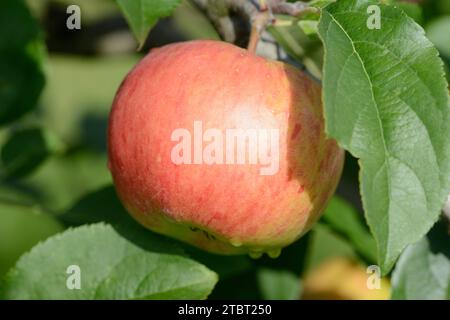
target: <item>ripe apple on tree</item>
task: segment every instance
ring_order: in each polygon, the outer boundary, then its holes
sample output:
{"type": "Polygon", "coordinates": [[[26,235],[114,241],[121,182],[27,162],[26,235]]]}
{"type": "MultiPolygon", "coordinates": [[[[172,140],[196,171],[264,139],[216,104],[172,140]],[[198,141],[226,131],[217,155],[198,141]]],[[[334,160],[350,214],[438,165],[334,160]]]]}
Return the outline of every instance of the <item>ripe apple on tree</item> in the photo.
{"type": "Polygon", "coordinates": [[[253,53],[224,42],[214,41],[193,41],[168,45],[151,51],[128,75],[117,92],[110,116],[108,138],[109,165],[118,194],[124,205],[135,219],[151,230],[185,241],[211,252],[230,254],[248,253],[256,257],[265,252],[275,258],[281,250],[308,231],[321,214],[337,185],[343,167],[343,153],[334,140],[328,139],[324,131],[320,85],[299,70],[289,65],[257,56],[253,53]],[[261,175],[261,169],[270,162],[263,162],[265,156],[277,161],[278,168],[273,174],[261,175]],[[200,151],[201,161],[192,154],[189,163],[186,152],[200,151]],[[232,144],[226,132],[233,129],[243,134],[231,136],[232,144]],[[203,132],[193,132],[194,124],[201,122],[203,132]],[[173,135],[179,129],[192,135],[173,135]],[[277,135],[259,134],[277,131],[277,135]],[[180,156],[179,161],[174,161],[173,154],[180,156]],[[206,135],[207,130],[215,133],[206,135]]]}

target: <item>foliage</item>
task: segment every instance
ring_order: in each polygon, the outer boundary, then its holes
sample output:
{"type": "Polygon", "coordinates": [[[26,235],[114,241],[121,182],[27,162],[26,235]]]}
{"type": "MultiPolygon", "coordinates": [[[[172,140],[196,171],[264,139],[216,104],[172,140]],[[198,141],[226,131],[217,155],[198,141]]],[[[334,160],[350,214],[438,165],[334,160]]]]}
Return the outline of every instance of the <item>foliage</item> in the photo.
{"type": "MultiPolygon", "coordinates": [[[[392,278],[392,299],[450,299],[450,256],[448,223],[440,214],[450,190],[450,102],[445,71],[450,60],[450,51],[448,39],[450,11],[446,1],[427,1],[420,5],[400,1],[348,0],[316,0],[309,3],[321,11],[297,17],[276,14],[276,24],[268,27],[269,32],[289,56],[290,61],[303,67],[322,82],[327,134],[348,152],[346,166],[338,192],[331,200],[321,219],[308,234],[286,248],[278,259],[214,255],[146,230],[128,215],[116,195],[107,168],[105,131],[110,105],[121,80],[142,55],[133,51],[125,55],[82,57],[46,51],[43,35],[49,27],[43,9],[49,4],[43,1],[42,9],[31,11],[25,0],[2,0],[0,4],[0,277],[0,299],[203,299],[208,298],[297,299],[301,297],[305,276],[338,256],[359,266],[354,269],[363,270],[365,265],[379,265],[383,274],[392,278]],[[83,290],[67,290],[66,283],[71,271],[66,268],[72,265],[81,266],[83,290]],[[371,29],[367,27],[369,5],[380,7],[381,29],[371,29]]],[[[179,0],[115,0],[115,9],[99,0],[89,2],[58,0],[57,5],[64,9],[73,2],[89,12],[90,37],[108,23],[97,23],[104,13],[122,15],[141,49],[169,42],[200,37],[217,38],[202,12],[179,0]],[[176,30],[171,34],[161,31],[173,26],[176,30]]],[[[63,36],[75,36],[84,29],[63,36]]]]}
{"type": "Polygon", "coordinates": [[[436,50],[425,36],[423,31],[414,21],[394,7],[382,6],[381,30],[372,30],[365,28],[367,19],[366,10],[369,5],[378,2],[358,0],[354,1],[341,1],[327,7],[322,14],[319,31],[325,46],[324,81],[324,102],[328,133],[360,160],[361,193],[367,220],[377,242],[379,263],[384,273],[388,273],[405,246],[420,239],[437,220],[449,192],[450,158],[450,113],[447,87],[441,61],[436,50]]]}

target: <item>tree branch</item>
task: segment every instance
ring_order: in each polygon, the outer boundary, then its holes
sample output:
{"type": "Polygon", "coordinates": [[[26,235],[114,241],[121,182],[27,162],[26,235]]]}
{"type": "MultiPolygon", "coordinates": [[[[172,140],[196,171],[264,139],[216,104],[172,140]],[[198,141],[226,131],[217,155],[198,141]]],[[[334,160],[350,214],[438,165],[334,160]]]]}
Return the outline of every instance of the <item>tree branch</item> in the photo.
{"type": "Polygon", "coordinates": [[[272,9],[274,13],[284,14],[296,17],[300,17],[302,15],[306,13],[315,13],[319,12],[319,9],[309,6],[309,4],[301,1],[298,1],[293,3],[289,3],[284,1],[276,0],[271,0],[277,2],[277,3],[272,9]]]}
{"type": "Polygon", "coordinates": [[[195,5],[205,13],[214,25],[219,33],[225,41],[233,43],[239,42],[238,36],[246,33],[248,38],[250,25],[252,20],[259,12],[259,8],[252,1],[242,0],[191,0],[195,5]],[[237,29],[243,29],[241,28],[248,29],[243,31],[237,29]],[[244,21],[238,21],[240,20],[246,20],[244,21]]]}
{"type": "Polygon", "coordinates": [[[225,41],[240,44],[243,42],[241,38],[244,34],[246,39],[250,36],[247,48],[251,51],[255,51],[257,45],[262,32],[269,23],[274,23],[275,21],[272,13],[279,13],[298,17],[307,12],[317,12],[318,10],[301,1],[289,3],[284,0],[191,0],[195,5],[205,13],[215,26],[222,37],[225,41]],[[243,26],[247,29],[244,32],[237,30],[243,26]],[[244,19],[246,23],[236,22],[240,19],[244,19]]]}

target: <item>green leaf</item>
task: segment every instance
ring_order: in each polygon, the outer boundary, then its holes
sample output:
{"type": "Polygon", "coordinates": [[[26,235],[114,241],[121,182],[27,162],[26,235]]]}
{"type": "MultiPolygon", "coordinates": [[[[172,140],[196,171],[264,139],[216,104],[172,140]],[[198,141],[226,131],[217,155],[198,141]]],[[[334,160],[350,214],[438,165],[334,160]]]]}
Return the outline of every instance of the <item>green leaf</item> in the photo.
{"type": "Polygon", "coordinates": [[[262,295],[263,299],[268,300],[296,300],[300,298],[301,292],[301,284],[300,277],[291,272],[282,270],[260,269],[258,272],[258,281],[262,295]]]}
{"type": "Polygon", "coordinates": [[[92,224],[102,222],[112,226],[121,236],[138,246],[149,251],[155,251],[163,253],[172,253],[185,255],[185,251],[181,247],[182,243],[160,235],[148,230],[135,221],[125,210],[117,197],[113,186],[110,185],[88,194],[75,203],[68,211],[57,217],[68,226],[79,226],[85,224],[92,224]]]}
{"type": "Polygon", "coordinates": [[[44,86],[45,80],[44,74],[42,68],[42,64],[44,53],[44,45],[41,31],[37,23],[22,0],[1,0],[0,5],[0,118],[0,126],[15,120],[35,107],[37,101],[44,86]]]}
{"type": "Polygon", "coordinates": [[[317,34],[318,30],[318,21],[314,20],[300,20],[298,23],[299,27],[303,30],[303,32],[307,35],[317,34]]]}
{"type": "Polygon", "coordinates": [[[450,160],[450,112],[448,95],[442,62],[438,57],[437,51],[426,37],[421,27],[399,9],[382,5],[370,0],[343,0],[330,5],[323,10],[319,26],[319,32],[325,46],[323,93],[327,133],[360,160],[360,186],[366,218],[377,243],[379,265],[384,275],[391,269],[402,250],[408,245],[419,240],[437,220],[445,199],[449,192],[450,160]],[[368,30],[367,25],[367,7],[375,3],[381,7],[381,29],[368,30]]]}
{"type": "Polygon", "coordinates": [[[351,242],[356,251],[370,263],[375,263],[377,258],[376,253],[376,244],[373,238],[361,220],[360,216],[352,206],[344,200],[335,195],[330,201],[322,217],[322,221],[329,226],[331,230],[342,236],[351,242]]]}
{"type": "Polygon", "coordinates": [[[69,230],[59,235],[53,237],[33,248],[31,252],[23,256],[12,270],[7,274],[2,293],[4,299],[202,299],[207,297],[212,290],[217,281],[217,275],[202,265],[184,257],[147,251],[123,238],[110,226],[103,224],[95,224],[69,230]],[[79,266],[80,289],[69,289],[67,284],[75,274],[68,273],[68,266],[79,266]]]}
{"type": "Polygon", "coordinates": [[[433,299],[450,300],[450,236],[444,223],[439,223],[431,230],[429,234],[417,243],[409,246],[403,253],[400,258],[393,273],[392,282],[393,286],[392,291],[392,299],[425,300],[433,299]]]}
{"type": "Polygon", "coordinates": [[[6,141],[1,150],[1,158],[2,166],[1,175],[9,178],[11,177],[20,178],[30,173],[44,161],[51,152],[50,147],[50,143],[42,130],[35,128],[27,129],[16,132],[6,141]]]}
{"type": "Polygon", "coordinates": [[[59,219],[69,226],[77,226],[90,223],[105,222],[113,226],[117,232],[130,241],[141,247],[152,251],[176,253],[188,256],[218,273],[221,279],[229,277],[235,274],[244,272],[251,267],[251,259],[247,256],[224,256],[209,253],[185,243],[163,236],[157,234],[145,228],[133,219],[125,210],[117,197],[113,186],[110,185],[88,194],[79,200],[73,207],[63,214],[59,216],[59,219]]]}
{"type": "Polygon", "coordinates": [[[42,211],[37,207],[6,202],[2,200],[0,203],[0,279],[10,269],[21,255],[32,248],[38,242],[45,239],[54,234],[63,230],[62,226],[51,216],[42,211]]]}
{"type": "Polygon", "coordinates": [[[166,17],[170,15],[175,8],[180,2],[180,0],[116,0],[118,5],[129,25],[134,35],[139,43],[139,47],[142,47],[151,28],[155,25],[159,18],[166,17]]]}

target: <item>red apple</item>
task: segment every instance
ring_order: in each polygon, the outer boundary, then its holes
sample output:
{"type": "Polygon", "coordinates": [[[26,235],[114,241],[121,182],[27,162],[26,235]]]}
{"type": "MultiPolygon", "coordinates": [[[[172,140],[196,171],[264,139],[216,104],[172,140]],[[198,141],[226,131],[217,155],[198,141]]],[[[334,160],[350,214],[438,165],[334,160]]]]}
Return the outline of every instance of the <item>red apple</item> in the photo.
{"type": "Polygon", "coordinates": [[[278,256],[281,248],[293,242],[306,232],[319,217],[335,189],[341,174],[343,163],[343,152],[336,143],[325,135],[321,99],[321,86],[297,69],[280,62],[268,60],[230,44],[216,41],[193,41],[168,45],[151,51],[128,75],[117,92],[110,116],[108,138],[109,165],[119,197],[132,216],[150,230],[182,240],[209,251],[226,254],[245,253],[258,256],[265,252],[272,256],[278,256]]]}

